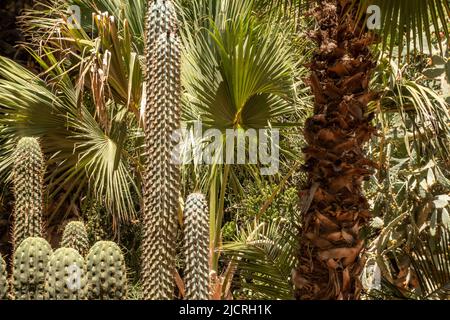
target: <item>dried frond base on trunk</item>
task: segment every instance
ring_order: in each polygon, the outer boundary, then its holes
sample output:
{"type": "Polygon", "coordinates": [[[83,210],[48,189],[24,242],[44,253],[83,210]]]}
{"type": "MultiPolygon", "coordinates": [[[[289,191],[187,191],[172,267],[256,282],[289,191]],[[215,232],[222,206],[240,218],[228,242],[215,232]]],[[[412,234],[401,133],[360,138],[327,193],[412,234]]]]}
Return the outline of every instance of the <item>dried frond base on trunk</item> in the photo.
{"type": "Polygon", "coordinates": [[[367,222],[370,216],[368,204],[361,187],[363,180],[372,173],[374,164],[364,157],[363,145],[368,142],[375,131],[371,124],[371,115],[366,115],[367,103],[374,97],[367,86],[375,63],[369,49],[372,40],[368,33],[355,23],[356,10],[347,10],[351,1],[337,1],[325,0],[312,12],[320,27],[310,35],[319,45],[310,67],[311,75],[309,81],[315,97],[315,106],[314,115],[306,121],[304,133],[308,146],[303,150],[305,154],[305,169],[308,174],[308,185],[302,192],[302,198],[311,200],[310,205],[305,207],[303,214],[298,268],[293,277],[296,288],[296,299],[358,299],[361,287],[358,278],[362,268],[362,262],[359,256],[364,244],[359,236],[360,230],[367,222]]]}

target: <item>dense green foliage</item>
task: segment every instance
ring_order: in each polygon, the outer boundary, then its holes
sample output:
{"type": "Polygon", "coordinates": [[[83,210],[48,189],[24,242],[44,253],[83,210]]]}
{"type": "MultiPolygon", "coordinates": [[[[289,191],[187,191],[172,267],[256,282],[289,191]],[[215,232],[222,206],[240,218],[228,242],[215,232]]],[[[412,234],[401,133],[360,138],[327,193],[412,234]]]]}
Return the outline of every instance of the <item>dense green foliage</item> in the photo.
{"type": "MultiPolygon", "coordinates": [[[[308,195],[298,193],[306,182],[303,156],[305,119],[313,113],[315,96],[304,82],[315,45],[309,31],[317,27],[309,15],[304,15],[307,1],[263,0],[153,0],[59,0],[53,3],[43,1],[36,8],[25,10],[19,20],[30,59],[27,67],[0,55],[0,227],[13,230],[11,235],[0,235],[4,259],[0,259],[0,300],[8,295],[16,299],[292,299],[299,280],[291,271],[297,268],[299,222],[307,206],[308,195]],[[175,144],[170,138],[181,122],[188,139],[181,142],[182,158],[193,161],[189,146],[208,147],[213,138],[196,136],[195,122],[202,121],[202,132],[216,128],[223,137],[227,130],[280,129],[280,171],[270,176],[261,175],[262,163],[226,164],[214,157],[210,165],[191,161],[179,167],[169,162],[175,144]],[[81,30],[67,24],[67,6],[73,3],[81,6],[81,30]],[[80,287],[72,290],[67,279],[75,281],[73,263],[81,270],[80,287]],[[11,285],[8,290],[7,262],[11,260],[11,285]],[[60,249],[51,249],[61,238],[60,249]]],[[[358,2],[362,20],[367,3],[380,4],[382,17],[379,44],[370,47],[378,63],[371,76],[370,88],[378,95],[368,106],[378,133],[362,150],[376,165],[375,173],[362,185],[373,217],[360,234],[366,245],[363,277],[364,299],[448,299],[450,268],[448,241],[450,230],[450,84],[448,34],[448,4],[444,1],[366,0],[358,2]]],[[[218,143],[226,151],[226,138],[218,143]]]]}

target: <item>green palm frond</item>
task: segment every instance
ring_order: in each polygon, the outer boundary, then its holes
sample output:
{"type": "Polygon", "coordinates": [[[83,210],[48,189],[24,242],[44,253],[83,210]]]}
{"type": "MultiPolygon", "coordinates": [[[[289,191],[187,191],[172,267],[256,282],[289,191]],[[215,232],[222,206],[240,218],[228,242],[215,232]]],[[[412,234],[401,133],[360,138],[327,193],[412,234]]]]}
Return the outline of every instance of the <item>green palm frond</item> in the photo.
{"type": "Polygon", "coordinates": [[[414,278],[417,280],[415,287],[406,288],[396,285],[393,281],[387,277],[383,277],[381,284],[381,288],[373,291],[370,295],[374,298],[392,299],[437,300],[448,299],[450,295],[450,232],[447,227],[441,225],[436,235],[432,236],[427,229],[416,239],[416,243],[411,248],[399,249],[394,259],[384,259],[393,270],[397,267],[399,256],[404,261],[408,261],[409,281],[414,278]]]}
{"type": "Polygon", "coordinates": [[[442,226],[440,229],[439,235],[435,237],[428,235],[426,239],[419,242],[410,255],[412,266],[418,278],[420,286],[420,290],[418,294],[421,299],[447,299],[450,295],[450,233],[448,229],[442,226]]]}
{"type": "Polygon", "coordinates": [[[130,121],[119,108],[113,115],[110,129],[107,133],[94,118],[94,114],[83,105],[78,106],[75,89],[63,69],[59,70],[60,81],[52,86],[45,83],[29,71],[8,59],[0,57],[0,115],[1,142],[0,147],[0,176],[10,178],[13,146],[21,136],[40,136],[47,161],[46,187],[48,196],[53,200],[53,205],[50,209],[51,217],[61,214],[60,209],[64,203],[76,203],[87,196],[86,202],[96,195],[113,218],[116,227],[119,222],[133,220],[136,214],[133,196],[139,194],[134,178],[130,173],[130,157],[124,150],[124,142],[134,138],[128,136],[126,123],[130,121]]]}
{"type": "MultiPolygon", "coordinates": [[[[94,12],[98,13],[101,12],[108,12],[110,15],[115,17],[119,28],[119,29],[123,29],[127,23],[131,31],[131,35],[134,43],[140,50],[141,53],[143,49],[144,25],[143,23],[146,12],[146,0],[75,0],[68,3],[79,5],[82,12],[85,12],[86,16],[90,16],[87,13],[94,12]]],[[[90,19],[86,19],[86,24],[90,23],[90,19]]]]}
{"type": "Polygon", "coordinates": [[[186,122],[201,121],[206,129],[214,128],[224,132],[228,129],[247,129],[278,128],[290,124],[280,122],[281,118],[295,113],[300,105],[296,99],[296,85],[295,78],[298,66],[288,42],[279,25],[274,25],[271,29],[257,23],[252,15],[251,2],[221,1],[202,0],[194,3],[185,9],[182,36],[184,47],[182,80],[185,89],[184,100],[184,118],[186,122]]]}
{"type": "Polygon", "coordinates": [[[257,299],[269,299],[273,300],[277,299],[288,300],[293,299],[294,295],[293,285],[291,279],[291,274],[296,264],[297,240],[295,232],[295,227],[288,221],[282,219],[272,221],[268,223],[260,223],[257,221],[248,224],[238,231],[238,235],[235,241],[224,245],[224,252],[228,257],[236,262],[238,282],[238,290],[240,298],[257,299]]]}
{"type": "Polygon", "coordinates": [[[419,81],[420,74],[413,75],[415,79],[411,79],[411,76],[406,75],[404,71],[407,66],[401,69],[395,60],[381,59],[373,81],[374,88],[382,94],[378,105],[373,104],[371,111],[377,111],[381,112],[381,116],[386,115],[398,114],[396,125],[401,127],[403,131],[402,134],[397,135],[399,139],[405,139],[408,154],[411,155],[411,149],[415,150],[420,158],[424,158],[426,163],[430,158],[425,157],[425,153],[435,155],[445,159],[449,155],[450,141],[450,114],[448,105],[442,96],[434,90],[419,81]]]}
{"type": "MultiPolygon", "coordinates": [[[[450,7],[447,0],[353,0],[353,8],[358,7],[358,17],[366,22],[368,18],[373,18],[374,11],[368,11],[368,8],[373,5],[379,6],[380,11],[380,15],[379,19],[380,25],[378,30],[372,30],[380,36],[381,44],[383,53],[387,50],[392,57],[395,48],[400,48],[398,55],[402,55],[402,49],[406,46],[405,56],[409,55],[412,49],[418,52],[427,52],[436,42],[442,53],[443,50],[439,33],[442,32],[444,37],[448,40],[450,39],[449,29],[450,11],[450,7]]],[[[319,2],[315,0],[255,0],[262,11],[280,15],[279,14],[295,16],[306,12],[310,6],[319,2]]]]}
{"type": "MultiPolygon", "coordinates": [[[[406,55],[409,55],[411,48],[423,53],[427,47],[431,48],[436,39],[439,39],[438,43],[439,49],[443,52],[439,32],[444,33],[446,39],[450,38],[448,25],[450,17],[450,10],[449,3],[445,0],[364,0],[360,2],[360,14],[364,14],[369,5],[375,5],[380,8],[381,18],[381,25],[378,33],[381,37],[383,51],[388,50],[390,56],[392,56],[394,48],[402,48],[406,46],[406,55]]],[[[401,54],[401,50],[399,50],[399,55],[401,54]]]]}
{"type": "MultiPolygon", "coordinates": [[[[294,85],[293,76],[293,71],[296,66],[293,57],[285,40],[279,29],[264,30],[255,23],[247,4],[231,1],[229,6],[225,6],[223,16],[219,14],[216,20],[207,22],[209,26],[205,27],[199,24],[193,28],[201,31],[194,35],[187,25],[184,32],[185,58],[184,82],[186,87],[188,103],[194,105],[205,122],[216,128],[232,128],[238,126],[245,128],[262,128],[279,115],[292,113],[294,108],[281,99],[292,97],[294,85]]],[[[197,19],[201,22],[201,16],[197,19]]]]}
{"type": "MultiPolygon", "coordinates": [[[[184,119],[189,127],[194,121],[201,121],[205,130],[214,129],[219,130],[221,151],[226,150],[227,139],[224,139],[227,130],[239,130],[278,129],[282,135],[285,128],[291,128],[301,122],[301,112],[306,113],[308,95],[299,84],[300,77],[305,71],[293,45],[285,24],[274,21],[268,22],[259,18],[254,14],[256,7],[253,1],[212,0],[190,1],[179,0],[178,3],[183,23],[180,31],[184,47],[182,69],[182,81],[185,92],[183,98],[184,119]]],[[[214,254],[213,261],[213,269],[217,271],[220,239],[226,194],[232,193],[241,196],[243,192],[239,177],[250,176],[257,181],[263,178],[260,170],[263,166],[258,160],[256,164],[247,163],[243,165],[225,164],[217,156],[209,166],[184,166],[183,174],[187,182],[191,176],[196,180],[196,187],[208,194],[210,200],[211,242],[214,254]]],[[[287,158],[285,150],[279,149],[281,159],[287,158]]],[[[196,141],[194,145],[199,146],[209,141],[196,141]]],[[[245,154],[249,151],[246,145],[245,154]]]]}
{"type": "Polygon", "coordinates": [[[39,2],[37,7],[26,11],[20,19],[22,28],[32,41],[27,47],[37,60],[47,59],[49,50],[57,59],[42,68],[48,73],[54,65],[65,65],[68,73],[78,77],[76,84],[77,93],[86,90],[91,90],[95,105],[103,105],[109,96],[117,102],[127,106],[139,122],[142,96],[143,73],[140,59],[142,51],[142,34],[138,26],[142,27],[144,21],[128,20],[138,18],[144,14],[142,1],[95,1],[81,0],[74,2],[81,7],[81,12],[87,15],[82,29],[72,28],[67,21],[67,8],[74,3],[66,0],[60,0],[57,4],[49,5],[39,2]]]}

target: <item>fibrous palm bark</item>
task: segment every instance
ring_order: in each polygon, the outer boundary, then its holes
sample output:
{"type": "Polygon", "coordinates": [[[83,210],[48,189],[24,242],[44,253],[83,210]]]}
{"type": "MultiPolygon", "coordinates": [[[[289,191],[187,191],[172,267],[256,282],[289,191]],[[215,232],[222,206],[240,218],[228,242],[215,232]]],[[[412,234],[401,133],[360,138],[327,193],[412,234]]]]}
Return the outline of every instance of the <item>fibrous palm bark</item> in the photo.
{"type": "Polygon", "coordinates": [[[359,299],[360,285],[358,278],[363,265],[360,256],[363,246],[363,240],[359,237],[360,230],[367,222],[370,216],[368,204],[361,187],[363,180],[372,173],[374,164],[365,157],[363,147],[375,131],[371,124],[371,115],[367,113],[367,104],[374,97],[369,90],[369,81],[375,62],[369,49],[372,39],[362,23],[356,22],[357,8],[349,10],[352,0],[322,0],[313,12],[319,26],[315,31],[311,33],[311,38],[317,42],[318,48],[310,65],[311,75],[309,81],[315,98],[314,115],[306,121],[304,133],[308,145],[304,148],[305,160],[305,169],[308,174],[308,184],[301,193],[304,200],[298,269],[293,278],[297,288],[296,299],[359,299]]]}
{"type": "Polygon", "coordinates": [[[147,100],[145,112],[145,127],[146,161],[143,179],[144,208],[143,213],[142,274],[143,291],[144,299],[171,299],[174,291],[175,251],[175,243],[178,224],[177,219],[179,208],[180,182],[180,169],[172,160],[172,153],[176,145],[173,139],[174,134],[180,126],[180,46],[176,28],[177,22],[173,3],[168,0],[149,1],[149,12],[146,27],[146,61],[147,65],[146,76],[147,100]]]}

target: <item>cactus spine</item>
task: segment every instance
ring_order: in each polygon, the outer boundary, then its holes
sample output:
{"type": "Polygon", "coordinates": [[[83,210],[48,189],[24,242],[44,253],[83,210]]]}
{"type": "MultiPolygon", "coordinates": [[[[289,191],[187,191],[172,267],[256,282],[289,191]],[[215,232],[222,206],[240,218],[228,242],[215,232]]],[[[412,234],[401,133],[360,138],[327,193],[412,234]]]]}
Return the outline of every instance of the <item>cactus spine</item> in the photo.
{"type": "Polygon", "coordinates": [[[146,28],[146,80],[147,100],[145,112],[145,128],[146,160],[143,190],[144,199],[143,220],[142,271],[143,299],[172,299],[174,290],[175,250],[175,240],[178,225],[177,218],[179,207],[180,181],[180,167],[171,161],[172,152],[175,148],[175,143],[171,137],[180,126],[181,109],[180,102],[180,46],[176,28],[177,20],[174,6],[171,0],[149,0],[146,28]]]}
{"type": "Polygon", "coordinates": [[[74,248],[59,248],[51,256],[48,263],[48,271],[45,284],[47,299],[58,300],[82,300],[86,298],[86,268],[84,259],[74,248]]]}
{"type": "Polygon", "coordinates": [[[0,254],[0,300],[5,299],[8,291],[7,271],[7,266],[4,260],[0,254]]]}
{"type": "Polygon", "coordinates": [[[66,226],[64,230],[62,239],[61,243],[61,247],[72,248],[79,252],[84,258],[88,252],[89,248],[89,244],[88,235],[84,223],[79,221],[70,221],[66,226]]]}
{"type": "Polygon", "coordinates": [[[15,299],[24,300],[41,300],[45,298],[45,280],[46,278],[49,258],[52,252],[51,246],[45,239],[37,237],[30,237],[23,241],[16,250],[14,254],[13,283],[13,295],[15,299]]]}
{"type": "Polygon", "coordinates": [[[184,248],[186,265],[185,274],[185,282],[186,290],[185,299],[190,300],[207,300],[209,296],[209,215],[206,201],[204,195],[200,193],[194,193],[188,196],[185,206],[184,213],[184,248]]]}
{"type": "Polygon", "coordinates": [[[25,239],[29,237],[42,237],[42,216],[43,194],[43,185],[44,159],[38,139],[30,137],[24,137],[19,141],[14,154],[13,178],[15,202],[14,218],[13,237],[14,246],[17,247],[25,239]]]}
{"type": "Polygon", "coordinates": [[[88,288],[88,298],[105,300],[112,299],[120,300],[126,298],[127,288],[127,281],[125,261],[121,250],[118,245],[113,242],[107,241],[99,241],[91,248],[86,259],[88,288]]]}

